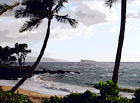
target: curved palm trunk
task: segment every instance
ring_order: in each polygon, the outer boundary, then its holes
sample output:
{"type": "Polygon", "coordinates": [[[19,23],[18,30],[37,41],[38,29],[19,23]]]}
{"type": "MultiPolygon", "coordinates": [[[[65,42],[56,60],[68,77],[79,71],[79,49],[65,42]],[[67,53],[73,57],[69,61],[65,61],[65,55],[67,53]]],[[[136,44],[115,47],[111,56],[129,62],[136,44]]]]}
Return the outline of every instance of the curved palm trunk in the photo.
{"type": "Polygon", "coordinates": [[[10,91],[15,92],[24,82],[32,73],[39,63],[44,53],[45,49],[46,48],[49,37],[50,33],[50,29],[51,19],[49,19],[48,22],[48,26],[46,35],[43,46],[42,47],[41,51],[36,61],[32,66],[29,72],[16,84],[10,91]]]}
{"type": "Polygon", "coordinates": [[[122,0],[121,3],[121,25],[119,39],[117,52],[116,57],[114,69],[112,80],[115,84],[116,82],[117,84],[118,80],[119,69],[120,63],[122,50],[124,38],[125,29],[126,15],[126,8],[127,0],[122,0]]]}

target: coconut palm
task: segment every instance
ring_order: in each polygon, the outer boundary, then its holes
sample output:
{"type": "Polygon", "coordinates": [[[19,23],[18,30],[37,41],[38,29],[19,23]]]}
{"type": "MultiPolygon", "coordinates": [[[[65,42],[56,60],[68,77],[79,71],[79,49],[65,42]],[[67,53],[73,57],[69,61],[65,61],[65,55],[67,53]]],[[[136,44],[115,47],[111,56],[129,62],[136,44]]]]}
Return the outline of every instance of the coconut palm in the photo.
{"type": "Polygon", "coordinates": [[[0,16],[7,12],[8,10],[12,10],[12,9],[20,4],[19,2],[15,2],[13,5],[1,4],[0,5],[0,16]]]}
{"type": "Polygon", "coordinates": [[[37,59],[30,69],[30,70],[11,90],[13,92],[21,85],[22,85],[24,81],[28,78],[37,66],[39,63],[44,53],[45,49],[46,48],[50,33],[50,26],[52,19],[56,19],[58,22],[63,23],[69,23],[72,27],[76,28],[77,24],[77,21],[74,19],[70,18],[68,14],[61,16],[63,15],[58,15],[58,12],[64,7],[64,3],[67,3],[67,0],[23,0],[22,5],[26,7],[24,8],[20,8],[20,9],[16,11],[15,16],[17,18],[24,18],[22,17],[30,18],[30,20],[28,21],[21,27],[20,32],[23,32],[27,30],[32,30],[33,28],[37,28],[39,25],[45,18],[48,19],[47,30],[43,45],[39,55],[37,59]]]}
{"type": "MultiPolygon", "coordinates": [[[[121,18],[120,33],[119,38],[117,51],[115,63],[114,68],[112,79],[113,82],[115,83],[119,82],[118,81],[119,68],[120,64],[122,51],[124,38],[125,32],[125,28],[126,16],[126,12],[127,0],[121,0],[121,18]]],[[[112,6],[112,3],[118,1],[116,0],[109,0],[105,3],[111,6],[110,7],[112,6]]]]}

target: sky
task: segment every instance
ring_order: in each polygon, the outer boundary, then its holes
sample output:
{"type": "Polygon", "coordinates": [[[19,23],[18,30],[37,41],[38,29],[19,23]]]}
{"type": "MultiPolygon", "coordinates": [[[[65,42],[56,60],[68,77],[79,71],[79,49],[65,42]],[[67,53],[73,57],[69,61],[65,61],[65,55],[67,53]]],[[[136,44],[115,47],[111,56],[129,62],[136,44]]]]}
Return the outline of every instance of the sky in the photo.
{"type": "MultiPolygon", "coordinates": [[[[79,61],[82,59],[99,61],[104,62],[114,62],[116,54],[118,42],[119,33],[120,29],[121,5],[119,1],[113,5],[111,9],[104,4],[106,0],[69,0],[69,3],[65,4],[65,8],[60,12],[61,15],[65,14],[69,14],[71,18],[75,18],[78,22],[78,26],[76,29],[71,27],[69,24],[63,24],[56,22],[54,19],[51,24],[51,32],[47,47],[43,57],[47,57],[69,61],[79,61]]],[[[29,56],[37,57],[38,56],[43,43],[47,28],[47,19],[43,20],[42,24],[36,29],[22,33],[19,32],[20,27],[24,24],[27,19],[22,18],[18,19],[15,19],[14,16],[15,9],[18,9],[18,7],[13,10],[8,12],[4,15],[0,17],[0,45],[4,47],[7,45],[13,48],[15,43],[28,43],[28,48],[32,50],[32,52],[29,56]]],[[[127,7],[127,12],[126,27],[124,43],[122,54],[122,61],[131,62],[140,62],[140,33],[139,35],[140,27],[140,0],[128,0],[127,7]]],[[[0,3],[4,3],[11,4],[19,0],[0,0],[0,3]]]]}

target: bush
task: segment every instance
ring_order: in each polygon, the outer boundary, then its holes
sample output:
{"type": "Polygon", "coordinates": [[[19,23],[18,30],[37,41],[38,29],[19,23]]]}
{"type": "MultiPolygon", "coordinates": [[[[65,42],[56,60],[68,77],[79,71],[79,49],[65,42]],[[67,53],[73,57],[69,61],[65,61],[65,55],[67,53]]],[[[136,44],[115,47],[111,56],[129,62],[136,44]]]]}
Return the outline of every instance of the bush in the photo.
{"type": "Polygon", "coordinates": [[[137,88],[134,93],[135,98],[133,98],[133,103],[140,103],[140,86],[138,90],[137,88]]]}
{"type": "Polygon", "coordinates": [[[111,80],[109,81],[108,81],[105,83],[102,81],[98,84],[94,86],[96,88],[100,90],[100,94],[96,95],[98,94],[92,93],[92,92],[88,90],[84,93],[72,93],[62,98],[57,97],[45,98],[42,99],[42,103],[132,103],[132,100],[131,99],[123,98],[119,96],[119,91],[118,84],[114,84],[111,80]]]}
{"type": "Polygon", "coordinates": [[[100,90],[101,97],[106,98],[104,97],[111,96],[117,96],[118,98],[119,93],[119,89],[118,84],[113,83],[113,82],[114,81],[110,80],[105,83],[102,81],[98,84],[93,87],[100,90]]]}
{"type": "MultiPolygon", "coordinates": [[[[119,91],[118,84],[115,84],[110,80],[105,83],[102,81],[98,84],[94,86],[96,88],[100,90],[100,93],[98,94],[92,93],[91,91],[87,90],[86,92],[82,93],[72,93],[66,96],[62,97],[52,96],[49,98],[42,98],[41,103],[140,103],[140,88],[135,90],[134,95],[135,97],[132,99],[124,98],[119,96],[119,91]]],[[[9,92],[0,91],[0,103],[32,103],[32,101],[28,98],[29,97],[22,94],[15,93],[9,92]]]]}
{"type": "Polygon", "coordinates": [[[65,98],[64,96],[64,103],[94,103],[96,101],[97,95],[96,94],[91,92],[91,91],[88,90],[84,93],[73,93],[69,95],[68,94],[65,98]]]}
{"type": "Polygon", "coordinates": [[[56,96],[52,96],[49,98],[42,98],[42,99],[41,103],[63,103],[62,100],[63,102],[63,98],[56,96]]]}
{"type": "Polygon", "coordinates": [[[120,97],[119,94],[119,89],[118,84],[113,83],[113,82],[114,81],[110,80],[105,83],[102,81],[98,84],[94,86],[95,88],[100,90],[100,93],[98,97],[98,103],[132,103],[130,99],[120,97]]]}
{"type": "Polygon", "coordinates": [[[97,95],[89,91],[84,92],[86,93],[72,93],[62,98],[63,97],[56,97],[58,96],[53,97],[53,96],[49,98],[42,98],[42,103],[95,103],[95,99],[97,98],[97,95]]]}
{"type": "Polygon", "coordinates": [[[10,92],[7,92],[0,90],[0,103],[32,103],[32,102],[28,97],[28,96],[22,94],[10,92]]]}

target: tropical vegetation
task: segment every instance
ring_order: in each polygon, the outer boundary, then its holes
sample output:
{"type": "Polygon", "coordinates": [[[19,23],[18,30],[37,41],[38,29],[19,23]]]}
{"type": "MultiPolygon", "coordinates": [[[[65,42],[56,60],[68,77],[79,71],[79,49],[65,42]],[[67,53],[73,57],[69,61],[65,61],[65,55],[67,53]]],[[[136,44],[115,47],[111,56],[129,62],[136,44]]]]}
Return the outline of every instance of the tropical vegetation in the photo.
{"type": "MultiPolygon", "coordinates": [[[[96,88],[100,90],[99,94],[96,94],[88,90],[86,92],[82,93],[72,93],[63,97],[53,96],[52,96],[49,98],[42,98],[41,103],[139,103],[140,99],[140,88],[135,90],[134,95],[135,96],[131,99],[129,99],[125,97],[120,97],[119,94],[119,89],[118,84],[112,82],[114,81],[110,80],[105,83],[102,81],[98,84],[94,86],[96,88]]],[[[32,102],[29,98],[28,96],[21,94],[17,93],[9,92],[0,91],[0,99],[1,103],[32,103],[32,102]]]]}
{"type": "Polygon", "coordinates": [[[12,9],[20,4],[19,2],[15,2],[13,5],[1,4],[0,5],[0,16],[6,13],[7,11],[12,10],[12,9]]]}
{"type": "Polygon", "coordinates": [[[52,19],[56,19],[58,22],[63,23],[69,23],[72,27],[76,28],[77,24],[77,21],[74,19],[70,18],[68,14],[64,15],[60,15],[58,14],[60,10],[64,7],[64,3],[66,3],[69,1],[65,0],[23,0],[22,3],[23,6],[25,6],[24,8],[22,7],[18,10],[16,11],[15,16],[17,18],[22,18],[26,17],[31,19],[28,21],[21,27],[20,32],[23,32],[28,30],[32,30],[33,28],[37,28],[39,25],[45,18],[48,19],[47,30],[43,45],[39,55],[37,59],[33,65],[32,66],[30,71],[15,85],[15,86],[10,90],[14,92],[17,88],[22,85],[25,80],[30,76],[39,63],[44,53],[50,34],[50,26],[52,19]]]}
{"type": "Polygon", "coordinates": [[[31,53],[31,50],[26,49],[28,48],[28,45],[26,43],[20,44],[16,43],[14,48],[12,48],[8,46],[4,47],[0,46],[0,64],[9,64],[7,65],[15,64],[15,66],[18,61],[19,65],[20,66],[24,66],[25,62],[25,59],[28,53],[31,53]]]}
{"type": "MultiPolygon", "coordinates": [[[[37,59],[29,71],[11,90],[11,92],[6,92],[0,91],[0,102],[3,103],[30,103],[32,102],[28,97],[21,94],[16,93],[12,93],[16,91],[32,73],[39,63],[43,55],[46,48],[47,44],[50,34],[50,26],[53,19],[56,19],[58,22],[63,23],[69,23],[72,27],[76,28],[78,22],[74,19],[70,18],[68,14],[64,15],[58,15],[59,11],[64,7],[64,3],[65,3],[69,2],[66,0],[23,0],[22,3],[22,7],[16,11],[15,16],[17,18],[26,18],[30,19],[23,25],[19,31],[22,32],[29,30],[30,31],[33,29],[38,27],[44,19],[48,19],[47,30],[43,45],[39,55],[37,59]]],[[[126,12],[127,0],[121,0],[121,18],[120,33],[118,42],[118,46],[117,50],[116,57],[112,79],[112,80],[108,81],[105,83],[102,81],[98,84],[94,86],[97,90],[98,88],[100,92],[99,94],[92,93],[91,91],[87,91],[84,93],[73,93],[66,96],[62,97],[53,96],[49,98],[42,98],[42,103],[139,103],[140,99],[140,88],[135,90],[134,94],[134,98],[130,99],[121,97],[119,95],[119,90],[117,82],[118,82],[119,67],[120,65],[122,51],[125,32],[126,12]]],[[[20,66],[24,66],[26,55],[31,52],[31,50],[27,50],[27,44],[21,44],[15,43],[15,48],[11,48],[7,46],[3,48],[3,47],[0,46],[0,64],[9,64],[9,65],[18,61],[19,65],[20,66]]],[[[17,1],[16,3],[10,6],[6,4],[0,5],[0,15],[1,15],[8,11],[12,9],[19,4],[17,1]]],[[[116,2],[118,0],[106,0],[106,4],[112,7],[112,3],[116,2]]]]}
{"type": "Polygon", "coordinates": [[[42,103],[139,103],[140,99],[139,96],[140,98],[140,88],[136,90],[135,91],[135,97],[131,99],[129,99],[125,97],[120,97],[119,95],[119,91],[118,84],[112,82],[114,81],[110,80],[105,83],[102,81],[98,84],[94,86],[96,88],[100,90],[100,93],[98,94],[96,94],[88,90],[86,92],[82,93],[72,93],[66,96],[62,97],[53,96],[49,98],[42,98],[42,103]]]}
{"type": "Polygon", "coordinates": [[[84,93],[73,93],[63,97],[63,98],[61,97],[53,96],[49,98],[42,98],[42,103],[139,103],[140,99],[140,98],[138,98],[140,95],[139,90],[140,92],[140,88],[136,90],[135,91],[135,97],[131,99],[125,98],[127,97],[120,97],[119,94],[119,89],[118,84],[113,83],[113,82],[114,81],[110,80],[105,83],[102,81],[98,84],[94,86],[96,88],[100,90],[100,93],[98,94],[96,94],[88,90],[84,93]]]}
{"type": "Polygon", "coordinates": [[[0,90],[0,103],[32,103],[32,102],[29,98],[28,96],[22,94],[10,92],[8,91],[5,92],[5,91],[0,90]]]}

